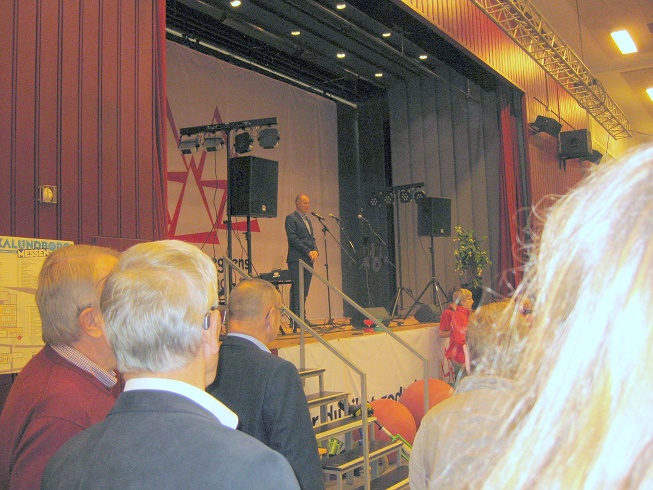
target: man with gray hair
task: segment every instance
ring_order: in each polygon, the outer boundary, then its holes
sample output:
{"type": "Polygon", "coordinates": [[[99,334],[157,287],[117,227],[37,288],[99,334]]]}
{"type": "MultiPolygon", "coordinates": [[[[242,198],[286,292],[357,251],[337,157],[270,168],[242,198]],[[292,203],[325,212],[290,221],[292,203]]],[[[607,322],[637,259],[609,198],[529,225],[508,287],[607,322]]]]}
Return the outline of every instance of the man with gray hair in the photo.
{"type": "Polygon", "coordinates": [[[266,346],[277,336],[282,312],[282,297],[271,283],[258,279],[242,280],[232,291],[229,298],[229,313],[228,334],[221,347],[221,353],[215,382],[206,390],[238,414],[242,431],[256,438],[286,457],[293,469],[302,489],[307,490],[323,489],[324,485],[316,438],[313,430],[307,401],[297,369],[293,364],[271,353],[266,346]]]}
{"type": "Polygon", "coordinates": [[[39,274],[36,301],[40,313],[42,334],[45,345],[22,369],[11,389],[0,417],[0,489],[39,488],[45,466],[54,453],[70,438],[103,419],[113,406],[121,388],[115,372],[115,358],[103,332],[103,319],[100,310],[100,294],[106,278],[116,264],[119,254],[115,250],[87,245],[72,245],[56,249],[46,258],[39,274]]]}
{"type": "Polygon", "coordinates": [[[108,280],[101,298],[107,338],[115,353],[118,367],[126,380],[125,389],[106,419],[66,443],[48,464],[43,479],[43,488],[92,488],[100,482],[103,488],[245,488],[249,489],[298,488],[292,469],[285,459],[253,438],[235,430],[238,420],[234,413],[203,390],[214,377],[218,358],[218,335],[221,323],[218,310],[217,273],[213,261],[196,247],[182,242],[168,240],[135,245],[126,251],[108,280]]]}

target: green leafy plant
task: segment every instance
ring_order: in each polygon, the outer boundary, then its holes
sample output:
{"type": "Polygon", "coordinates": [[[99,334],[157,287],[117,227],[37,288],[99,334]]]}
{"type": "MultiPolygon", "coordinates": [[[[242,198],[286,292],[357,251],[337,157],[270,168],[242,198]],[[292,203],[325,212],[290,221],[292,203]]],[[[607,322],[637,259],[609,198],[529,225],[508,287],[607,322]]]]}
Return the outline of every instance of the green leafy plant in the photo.
{"type": "Polygon", "coordinates": [[[484,269],[491,264],[488,253],[481,248],[482,244],[487,237],[479,238],[475,237],[475,231],[470,229],[464,229],[459,225],[455,227],[457,235],[453,240],[458,243],[458,247],[454,252],[456,262],[455,267],[460,276],[466,276],[467,284],[470,288],[478,288],[482,286],[482,274],[484,269]]]}

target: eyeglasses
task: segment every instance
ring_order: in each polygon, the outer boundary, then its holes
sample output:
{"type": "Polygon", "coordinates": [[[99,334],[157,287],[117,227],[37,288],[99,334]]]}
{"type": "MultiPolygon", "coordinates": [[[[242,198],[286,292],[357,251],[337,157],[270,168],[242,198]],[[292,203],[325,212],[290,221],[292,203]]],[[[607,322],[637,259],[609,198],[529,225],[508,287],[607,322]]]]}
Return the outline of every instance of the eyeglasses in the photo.
{"type": "Polygon", "coordinates": [[[204,330],[208,330],[210,327],[210,317],[213,311],[218,310],[220,313],[221,323],[223,326],[226,322],[227,312],[228,311],[227,306],[223,305],[213,306],[210,311],[205,314],[204,319],[204,325],[203,323],[204,330]]]}
{"type": "Polygon", "coordinates": [[[272,311],[275,310],[283,311],[283,307],[271,307],[267,314],[266,313],[265,320],[267,320],[268,319],[272,311]]]}

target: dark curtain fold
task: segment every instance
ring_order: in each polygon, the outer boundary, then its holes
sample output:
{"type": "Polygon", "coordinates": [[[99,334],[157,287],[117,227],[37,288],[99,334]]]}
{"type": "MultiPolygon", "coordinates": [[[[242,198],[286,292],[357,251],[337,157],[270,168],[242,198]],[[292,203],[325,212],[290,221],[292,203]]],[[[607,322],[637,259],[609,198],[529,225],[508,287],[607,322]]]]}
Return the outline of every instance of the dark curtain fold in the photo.
{"type": "Polygon", "coordinates": [[[519,129],[521,125],[521,121],[518,115],[520,111],[514,99],[518,97],[511,88],[499,86],[498,93],[501,167],[500,168],[500,214],[499,265],[500,277],[497,285],[500,293],[504,295],[510,295],[522,280],[522,275],[520,253],[524,227],[521,210],[525,208],[526,200],[524,188],[519,144],[519,129]]]}
{"type": "Polygon", "coordinates": [[[155,133],[155,147],[153,153],[155,160],[153,182],[157,183],[154,190],[155,205],[153,209],[154,233],[154,239],[163,239],[167,237],[167,169],[166,122],[166,0],[155,0],[155,27],[153,47],[154,51],[155,75],[153,97],[154,97],[155,119],[154,125],[155,133]]]}

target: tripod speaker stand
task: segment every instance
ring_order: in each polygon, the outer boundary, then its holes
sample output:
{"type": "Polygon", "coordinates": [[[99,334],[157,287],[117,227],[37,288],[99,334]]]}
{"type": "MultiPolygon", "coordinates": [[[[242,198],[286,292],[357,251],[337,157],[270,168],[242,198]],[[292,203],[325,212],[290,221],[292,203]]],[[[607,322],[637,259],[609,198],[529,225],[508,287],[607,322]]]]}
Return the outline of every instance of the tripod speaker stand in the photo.
{"type": "Polygon", "coordinates": [[[435,271],[434,236],[451,236],[451,199],[426,197],[418,202],[418,236],[430,236],[431,270],[431,278],[414,302],[404,317],[404,319],[408,317],[419,304],[421,299],[428,290],[432,287],[432,302],[439,307],[441,315],[443,311],[442,304],[440,297],[441,286],[436,278],[435,271]]]}

